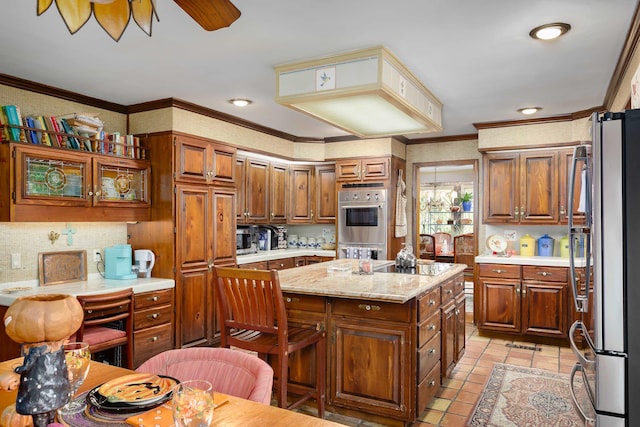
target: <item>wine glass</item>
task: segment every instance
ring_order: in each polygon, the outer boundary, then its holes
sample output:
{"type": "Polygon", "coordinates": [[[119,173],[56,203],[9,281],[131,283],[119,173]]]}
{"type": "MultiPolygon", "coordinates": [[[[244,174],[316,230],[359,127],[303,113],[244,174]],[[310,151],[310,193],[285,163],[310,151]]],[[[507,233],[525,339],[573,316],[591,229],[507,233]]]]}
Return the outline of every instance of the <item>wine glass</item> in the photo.
{"type": "Polygon", "coordinates": [[[202,380],[191,380],[179,383],[173,391],[172,402],[173,417],[176,427],[207,427],[213,425],[214,406],[212,385],[210,382],[202,380]]]}
{"type": "Polygon", "coordinates": [[[84,409],[84,405],[80,402],[74,401],[73,398],[77,390],[85,380],[89,371],[91,356],[88,343],[82,342],[71,342],[63,345],[63,349],[65,353],[65,358],[70,387],[68,403],[58,410],[63,414],[72,414],[84,409]]]}

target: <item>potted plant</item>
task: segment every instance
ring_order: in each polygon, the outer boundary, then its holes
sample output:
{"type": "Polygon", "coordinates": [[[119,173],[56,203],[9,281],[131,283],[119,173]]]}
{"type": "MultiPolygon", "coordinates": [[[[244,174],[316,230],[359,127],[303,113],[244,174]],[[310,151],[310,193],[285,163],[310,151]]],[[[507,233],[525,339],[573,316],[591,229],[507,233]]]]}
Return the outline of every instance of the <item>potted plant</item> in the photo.
{"type": "Polygon", "coordinates": [[[465,192],[461,198],[462,205],[463,211],[467,212],[471,210],[471,201],[473,197],[472,193],[466,192],[465,192]]]}

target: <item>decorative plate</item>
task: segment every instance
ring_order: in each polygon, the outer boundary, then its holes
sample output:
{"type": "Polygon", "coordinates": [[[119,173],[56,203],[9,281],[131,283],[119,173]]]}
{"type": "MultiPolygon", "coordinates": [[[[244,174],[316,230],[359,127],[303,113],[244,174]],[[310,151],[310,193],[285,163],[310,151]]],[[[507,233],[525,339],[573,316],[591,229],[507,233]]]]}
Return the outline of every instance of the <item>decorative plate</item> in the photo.
{"type": "Polygon", "coordinates": [[[143,407],[153,407],[170,399],[174,387],[179,381],[171,377],[152,374],[132,374],[116,378],[96,387],[89,392],[87,396],[87,401],[92,405],[104,410],[121,410],[132,409],[139,410],[143,407]]]}
{"type": "Polygon", "coordinates": [[[489,249],[494,252],[501,253],[505,251],[507,247],[507,243],[506,239],[502,236],[498,235],[492,235],[487,238],[486,244],[489,249]]]}

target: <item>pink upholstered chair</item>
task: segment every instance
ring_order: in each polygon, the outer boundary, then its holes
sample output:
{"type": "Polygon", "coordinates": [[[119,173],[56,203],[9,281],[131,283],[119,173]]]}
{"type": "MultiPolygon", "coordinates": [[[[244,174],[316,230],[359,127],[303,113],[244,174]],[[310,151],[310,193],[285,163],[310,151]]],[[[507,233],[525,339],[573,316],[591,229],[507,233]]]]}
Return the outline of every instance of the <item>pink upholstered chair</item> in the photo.
{"type": "Polygon", "coordinates": [[[136,369],[137,372],[152,373],[170,376],[181,381],[196,379],[206,380],[212,383],[214,391],[270,405],[274,373],[270,365],[256,356],[243,351],[226,348],[196,347],[165,351],[155,356],[145,362],[136,369]]]}

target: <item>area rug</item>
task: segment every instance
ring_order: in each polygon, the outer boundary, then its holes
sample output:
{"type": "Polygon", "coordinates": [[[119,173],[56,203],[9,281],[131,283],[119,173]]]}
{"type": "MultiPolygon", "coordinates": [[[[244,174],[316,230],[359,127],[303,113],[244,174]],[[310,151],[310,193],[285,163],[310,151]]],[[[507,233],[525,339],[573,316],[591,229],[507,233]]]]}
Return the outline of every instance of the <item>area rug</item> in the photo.
{"type": "MultiPolygon", "coordinates": [[[[522,427],[529,426],[561,427],[585,426],[574,407],[569,389],[569,376],[539,369],[534,369],[504,364],[495,364],[487,383],[474,411],[468,421],[468,427],[522,427]]],[[[584,389],[578,383],[576,379],[576,389],[584,389]]]]}

